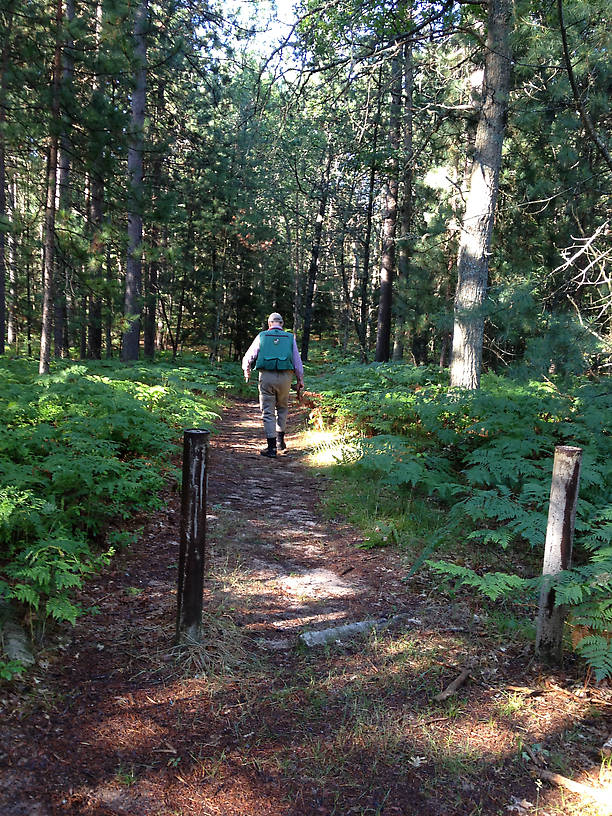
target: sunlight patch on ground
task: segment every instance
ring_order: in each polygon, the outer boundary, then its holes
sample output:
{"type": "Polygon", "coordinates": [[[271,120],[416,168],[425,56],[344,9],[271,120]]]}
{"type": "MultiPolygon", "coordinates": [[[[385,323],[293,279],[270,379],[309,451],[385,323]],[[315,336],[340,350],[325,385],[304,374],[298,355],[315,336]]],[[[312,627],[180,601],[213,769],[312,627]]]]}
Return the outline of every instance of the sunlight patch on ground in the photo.
{"type": "Polygon", "coordinates": [[[319,430],[312,429],[305,432],[302,439],[303,445],[312,450],[307,459],[310,465],[316,467],[327,467],[332,466],[345,459],[348,453],[353,450],[353,447],[342,434],[331,429],[319,430]]]}
{"type": "Polygon", "coordinates": [[[345,597],[355,595],[357,590],[355,584],[344,580],[334,572],[323,568],[317,568],[298,574],[289,576],[280,582],[280,587],[287,593],[301,597],[345,597]]]}

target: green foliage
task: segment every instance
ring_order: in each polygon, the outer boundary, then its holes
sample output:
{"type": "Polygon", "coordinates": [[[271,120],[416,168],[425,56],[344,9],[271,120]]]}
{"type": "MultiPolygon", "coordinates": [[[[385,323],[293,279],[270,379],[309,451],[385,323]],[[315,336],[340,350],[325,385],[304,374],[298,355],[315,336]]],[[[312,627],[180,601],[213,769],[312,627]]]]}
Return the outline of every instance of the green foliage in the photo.
{"type": "Polygon", "coordinates": [[[66,620],[74,623],[82,610],[70,600],[73,588],[81,588],[84,576],[93,572],[102,565],[108,563],[112,550],[100,555],[94,555],[86,541],[77,539],[56,538],[39,541],[22,549],[17,548],[12,560],[5,566],[5,573],[8,581],[0,585],[0,593],[42,612],[44,617],[51,617],[57,620],[66,620]]]}
{"type": "MultiPolygon", "coordinates": [[[[470,548],[491,564],[498,549],[513,551],[515,562],[522,565],[518,574],[479,571],[457,561],[428,561],[431,570],[478,591],[492,600],[522,595],[533,599],[540,585],[538,558],[529,559],[529,551],[541,552],[545,539],[554,447],[563,443],[582,447],[583,457],[574,549],[576,566],[555,578],[557,603],[570,605],[577,620],[589,613],[596,643],[588,638],[579,650],[601,676],[610,675],[609,653],[602,643],[612,630],[611,598],[612,554],[612,441],[608,429],[612,423],[612,395],[608,380],[592,381],[581,379],[559,382],[504,378],[491,374],[484,374],[480,391],[449,393],[443,372],[433,368],[375,364],[368,366],[349,365],[335,370],[321,384],[322,402],[327,418],[342,427],[349,441],[338,458],[338,465],[361,473],[369,483],[394,493],[398,518],[414,500],[438,502],[441,515],[437,529],[430,531],[414,571],[437,550],[463,554],[470,548]]],[[[376,544],[398,541],[393,517],[385,516],[376,544]]]]}
{"type": "Polygon", "coordinates": [[[15,660],[5,661],[0,659],[0,680],[10,681],[24,673],[26,667],[19,661],[15,660]]]}
{"type": "Polygon", "coordinates": [[[128,544],[132,534],[114,530],[108,537],[107,550],[101,553],[93,547],[93,540],[103,541],[106,528],[113,519],[130,517],[135,511],[158,507],[158,494],[167,476],[175,474],[171,458],[178,452],[176,438],[181,427],[210,427],[218,417],[219,398],[214,394],[239,382],[237,366],[212,367],[195,358],[174,366],[168,363],[121,366],[115,363],[63,364],[49,377],[39,378],[32,362],[7,359],[0,362],[0,411],[4,428],[0,444],[0,547],[3,554],[0,598],[11,599],[29,607],[41,620],[48,617],[73,623],[82,611],[72,597],[86,577],[108,561],[114,547],[128,544]]]}
{"type": "Polygon", "coordinates": [[[576,650],[587,662],[594,672],[597,681],[612,677],[612,645],[607,637],[596,635],[592,635],[584,638],[577,643],[576,650]]]}

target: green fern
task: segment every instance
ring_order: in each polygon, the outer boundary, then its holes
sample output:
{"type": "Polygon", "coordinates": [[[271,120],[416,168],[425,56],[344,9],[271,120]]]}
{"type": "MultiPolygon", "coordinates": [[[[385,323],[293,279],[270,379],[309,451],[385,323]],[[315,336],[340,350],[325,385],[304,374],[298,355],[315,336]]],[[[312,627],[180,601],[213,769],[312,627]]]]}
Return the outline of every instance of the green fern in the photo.
{"type": "Polygon", "coordinates": [[[110,556],[94,552],[89,542],[117,518],[127,518],[136,511],[156,507],[165,477],[176,475],[171,459],[177,450],[176,441],[181,427],[209,427],[218,416],[217,387],[240,387],[240,368],[236,365],[215,368],[195,358],[178,366],[142,364],[126,367],[111,361],[93,361],[87,365],[59,362],[51,377],[39,378],[33,361],[0,359],[0,414],[4,420],[0,443],[0,566],[4,579],[0,583],[0,596],[31,607],[39,615],[74,622],[79,612],[72,599],[75,590],[110,556]]]}
{"type": "MultiPolygon", "coordinates": [[[[601,604],[612,596],[612,504],[609,486],[612,482],[612,436],[604,430],[612,426],[612,396],[608,380],[564,382],[562,391],[552,381],[526,381],[485,374],[478,392],[449,392],[445,373],[433,368],[377,364],[369,366],[348,365],[329,372],[322,382],[324,412],[329,421],[338,421],[344,431],[366,437],[358,443],[359,454],[340,464],[361,469],[397,492],[398,507],[402,507],[416,495],[441,503],[441,524],[416,561],[411,573],[431,557],[434,550],[453,549],[458,537],[482,544],[492,551],[529,545],[534,552],[542,551],[545,539],[554,447],[564,443],[584,448],[574,547],[578,566],[555,578],[557,602],[572,606],[576,613],[588,603],[601,604]]],[[[522,591],[533,596],[540,580],[496,573],[480,575],[445,561],[437,561],[435,570],[492,598],[511,597],[522,591]]],[[[601,605],[592,613],[595,619],[600,613],[602,625],[607,624],[601,605]]]]}
{"type": "Polygon", "coordinates": [[[582,638],[576,645],[576,650],[587,662],[589,666],[594,672],[597,681],[612,677],[612,645],[608,639],[600,635],[592,635],[582,638]]]}

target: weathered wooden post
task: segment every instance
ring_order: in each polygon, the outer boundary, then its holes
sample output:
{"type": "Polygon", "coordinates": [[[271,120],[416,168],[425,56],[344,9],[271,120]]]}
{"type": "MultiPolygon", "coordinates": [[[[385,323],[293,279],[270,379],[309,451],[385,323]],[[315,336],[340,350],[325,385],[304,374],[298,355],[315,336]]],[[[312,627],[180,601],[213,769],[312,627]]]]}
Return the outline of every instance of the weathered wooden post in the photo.
{"type": "Polygon", "coordinates": [[[208,458],[209,430],[184,430],[182,491],[177,604],[177,621],[176,636],[177,642],[199,642],[202,616],[203,581],[206,533],[206,500],[208,473],[208,458]]]}
{"type": "Polygon", "coordinates": [[[562,657],[562,640],[565,612],[564,607],[555,607],[555,589],[551,585],[551,579],[546,577],[555,575],[571,566],[572,548],[582,454],[582,449],[576,447],[558,446],[555,450],[543,568],[544,581],[540,594],[536,639],[536,656],[548,662],[560,662],[562,657]]]}

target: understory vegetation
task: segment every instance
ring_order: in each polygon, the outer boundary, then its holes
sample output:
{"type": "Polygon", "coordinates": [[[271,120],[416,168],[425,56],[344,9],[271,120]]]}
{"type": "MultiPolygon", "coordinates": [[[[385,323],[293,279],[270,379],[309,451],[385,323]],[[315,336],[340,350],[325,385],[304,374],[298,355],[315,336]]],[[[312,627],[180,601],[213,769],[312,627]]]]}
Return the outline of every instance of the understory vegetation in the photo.
{"type": "MultiPolygon", "coordinates": [[[[33,633],[41,631],[49,618],[73,623],[84,610],[74,602],[73,591],[82,585],[84,578],[109,560],[114,550],[129,543],[132,536],[129,527],[120,530],[111,524],[158,505],[160,490],[169,476],[181,478],[173,462],[181,427],[211,427],[218,416],[223,391],[237,386],[235,365],[207,366],[195,358],[176,364],[138,364],[126,367],[112,361],[79,363],[59,362],[49,378],[38,379],[36,365],[29,359],[0,359],[0,411],[5,423],[0,444],[0,603],[15,602],[27,610],[33,633]]],[[[10,673],[5,662],[0,669],[10,673]]]]}
{"type": "Polygon", "coordinates": [[[503,377],[490,373],[483,376],[480,391],[453,391],[448,388],[447,373],[437,368],[389,364],[364,366],[350,363],[327,373],[318,385],[324,419],[333,429],[318,446],[314,459],[319,466],[329,464],[342,479],[328,501],[328,513],[342,513],[364,528],[366,547],[395,543],[406,551],[414,571],[426,563],[437,581],[469,586],[493,602],[510,597],[532,605],[537,595],[546,530],[554,448],[558,445],[579,446],[583,454],[572,568],[556,578],[556,603],[571,606],[571,622],[577,651],[585,657],[598,679],[612,675],[612,599],[610,577],[612,570],[612,442],[609,431],[612,414],[612,394],[608,380],[577,378],[554,381],[503,377]]]}

